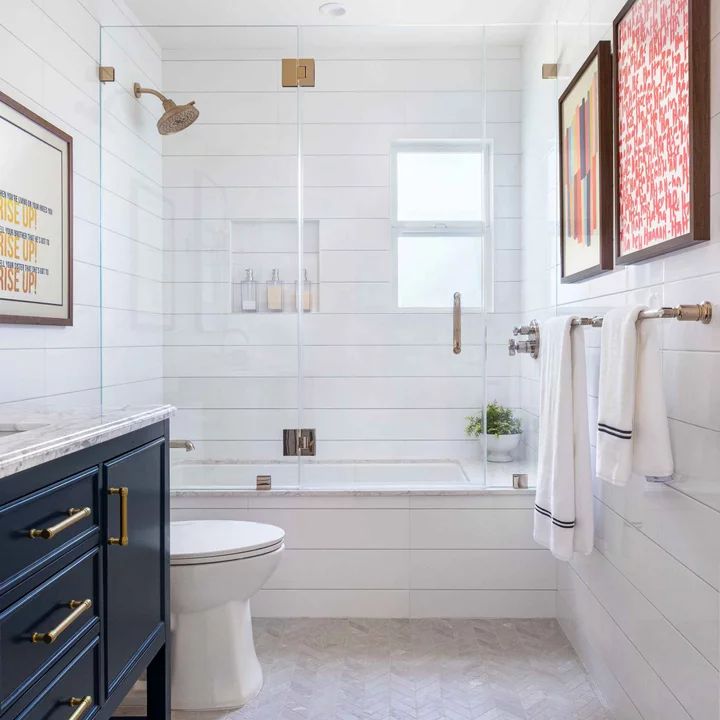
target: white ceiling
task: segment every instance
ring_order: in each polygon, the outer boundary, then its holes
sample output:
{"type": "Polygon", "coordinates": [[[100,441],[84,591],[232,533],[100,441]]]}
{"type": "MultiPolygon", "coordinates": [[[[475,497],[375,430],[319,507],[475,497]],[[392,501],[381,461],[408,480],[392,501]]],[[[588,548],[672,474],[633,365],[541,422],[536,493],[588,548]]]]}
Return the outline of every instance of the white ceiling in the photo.
{"type": "Polygon", "coordinates": [[[235,25],[470,25],[525,24],[539,22],[544,18],[552,17],[554,8],[562,0],[342,0],[348,11],[345,16],[338,18],[322,15],[317,9],[324,0],[124,0],[142,25],[186,25],[222,26],[235,25]]]}

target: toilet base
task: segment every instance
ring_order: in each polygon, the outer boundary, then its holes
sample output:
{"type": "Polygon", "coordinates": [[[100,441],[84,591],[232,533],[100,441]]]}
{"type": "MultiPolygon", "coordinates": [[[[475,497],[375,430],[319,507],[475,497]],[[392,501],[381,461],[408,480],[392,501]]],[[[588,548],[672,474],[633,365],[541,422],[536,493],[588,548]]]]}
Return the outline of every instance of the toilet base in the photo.
{"type": "Polygon", "coordinates": [[[222,710],[240,707],[256,696],[262,688],[263,677],[254,646],[249,600],[229,602],[220,606],[192,613],[173,613],[171,620],[172,641],[171,646],[171,688],[172,708],[178,710],[222,710]]]}

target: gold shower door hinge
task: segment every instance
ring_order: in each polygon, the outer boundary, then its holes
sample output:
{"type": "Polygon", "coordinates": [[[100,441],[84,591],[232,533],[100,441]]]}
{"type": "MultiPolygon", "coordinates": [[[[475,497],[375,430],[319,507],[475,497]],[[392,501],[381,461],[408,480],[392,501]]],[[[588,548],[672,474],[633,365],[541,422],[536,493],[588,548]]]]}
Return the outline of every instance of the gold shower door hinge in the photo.
{"type": "Polygon", "coordinates": [[[311,58],[304,58],[300,59],[292,58],[284,58],[282,61],[282,87],[315,87],[315,60],[311,58]]]}

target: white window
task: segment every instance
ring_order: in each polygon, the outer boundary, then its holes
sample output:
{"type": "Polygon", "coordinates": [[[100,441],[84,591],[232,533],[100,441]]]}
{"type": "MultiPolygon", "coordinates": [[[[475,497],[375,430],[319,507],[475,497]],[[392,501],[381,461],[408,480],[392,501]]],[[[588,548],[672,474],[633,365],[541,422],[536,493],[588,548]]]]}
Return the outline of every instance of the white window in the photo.
{"type": "Polygon", "coordinates": [[[392,147],[392,215],[393,237],[396,265],[396,295],[398,308],[445,309],[452,306],[454,292],[461,292],[464,308],[492,310],[492,163],[491,142],[486,140],[395,141],[392,147]]]}

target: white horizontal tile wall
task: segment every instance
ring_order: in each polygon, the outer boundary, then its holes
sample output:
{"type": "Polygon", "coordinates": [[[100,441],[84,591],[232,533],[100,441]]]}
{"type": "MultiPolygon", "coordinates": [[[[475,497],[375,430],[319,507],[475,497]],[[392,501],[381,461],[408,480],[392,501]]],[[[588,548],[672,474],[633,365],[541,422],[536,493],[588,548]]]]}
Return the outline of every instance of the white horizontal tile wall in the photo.
{"type": "MultiPolygon", "coordinates": [[[[718,717],[718,589],[720,585],[720,487],[716,473],[720,456],[720,426],[715,378],[720,369],[720,325],[703,326],[658,320],[663,362],[663,390],[667,398],[676,473],[670,485],[655,485],[635,476],[625,489],[595,481],[595,550],[590,557],[577,556],[559,568],[558,618],[598,684],[616,717],[623,720],[678,719],[707,720],[718,717]]],[[[623,4],[618,0],[606,0],[599,9],[593,2],[567,3],[556,38],[553,32],[539,33],[525,52],[524,110],[535,122],[523,125],[523,185],[526,189],[523,206],[523,318],[541,318],[558,313],[602,314],[610,307],[640,302],[655,306],[720,300],[720,177],[714,162],[711,188],[712,228],[710,243],[639,265],[628,266],[581,284],[559,284],[555,167],[542,166],[543,154],[556,148],[556,98],[597,40],[611,37],[611,19],[623,4]],[[538,65],[559,56],[564,80],[558,84],[539,80],[538,65]]],[[[595,426],[597,414],[599,331],[586,331],[590,428],[595,426]]],[[[537,364],[529,360],[522,365],[521,396],[526,414],[537,414],[537,364]]],[[[711,29],[711,87],[720,86],[720,1],[711,0],[714,23],[711,29]]],[[[711,158],[720,157],[720,106],[712,90],[711,158]]]]}
{"type": "Polygon", "coordinates": [[[479,456],[478,445],[464,438],[465,417],[483,404],[485,375],[492,398],[515,406],[519,403],[518,364],[509,363],[503,346],[507,331],[519,318],[520,129],[521,51],[517,46],[483,46],[483,33],[452,30],[406,29],[393,39],[383,29],[342,29],[288,28],[200,29],[191,43],[184,28],[164,28],[156,35],[164,47],[163,88],[179,102],[196,100],[201,116],[192,127],[163,141],[165,269],[165,398],[180,407],[176,425],[198,441],[198,453],[248,459],[260,451],[274,459],[281,451],[281,430],[301,402],[304,425],[317,427],[320,458],[435,458],[479,456]],[[389,155],[392,141],[401,138],[476,138],[491,137],[495,145],[495,289],[499,320],[484,322],[480,314],[464,313],[462,355],[451,354],[451,312],[398,312],[393,297],[394,272],[390,228],[389,155]],[[295,316],[231,313],[243,267],[255,268],[261,294],[272,267],[279,267],[283,281],[295,281],[297,261],[283,255],[290,240],[296,247],[298,119],[301,123],[305,264],[311,275],[317,311],[303,316],[302,384],[298,383],[298,328],[295,316]],[[303,56],[317,57],[317,86],[299,91],[280,88],[279,58],[296,55],[299,41],[303,56]],[[427,58],[428,73],[416,73],[420,58],[427,58]],[[347,42],[352,42],[356,54],[349,58],[347,42]],[[490,349],[485,363],[486,331],[490,349]]]}
{"type": "Polygon", "coordinates": [[[121,0],[61,0],[20,0],[0,6],[0,89],[74,137],[74,323],[72,327],[2,326],[3,363],[17,369],[17,378],[0,391],[0,403],[26,403],[54,410],[75,405],[97,405],[103,398],[101,385],[105,384],[105,401],[127,403],[137,399],[148,403],[162,398],[162,306],[154,300],[161,298],[162,238],[162,203],[159,144],[149,110],[143,110],[127,90],[134,79],[147,83],[159,83],[160,59],[143,30],[127,31],[120,49],[101,28],[102,23],[132,24],[136,22],[121,0]],[[97,69],[102,60],[117,67],[119,82],[104,87],[102,101],[97,69]],[[101,211],[105,230],[101,237],[101,211]],[[148,285],[157,283],[156,292],[148,285]]]}
{"type": "Polygon", "coordinates": [[[13,381],[4,383],[0,392],[0,403],[32,401],[33,406],[54,408],[77,403],[98,403],[100,398],[101,366],[99,254],[100,178],[99,86],[96,77],[99,54],[99,25],[81,4],[73,0],[63,12],[55,13],[48,2],[18,1],[0,6],[0,90],[74,137],[74,208],[73,227],[75,239],[74,272],[74,326],[68,327],[3,325],[0,331],[3,367],[13,368],[13,381]]]}
{"type": "Polygon", "coordinates": [[[551,617],[555,615],[556,564],[549,553],[535,545],[531,536],[532,496],[522,495],[356,497],[343,495],[281,497],[268,495],[173,497],[173,518],[180,519],[220,518],[249,520],[277,524],[286,531],[286,551],[277,571],[253,601],[253,613],[258,616],[379,617],[551,617]]]}

